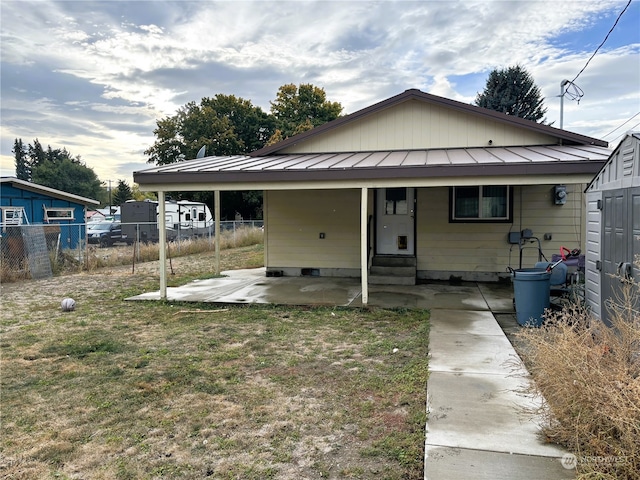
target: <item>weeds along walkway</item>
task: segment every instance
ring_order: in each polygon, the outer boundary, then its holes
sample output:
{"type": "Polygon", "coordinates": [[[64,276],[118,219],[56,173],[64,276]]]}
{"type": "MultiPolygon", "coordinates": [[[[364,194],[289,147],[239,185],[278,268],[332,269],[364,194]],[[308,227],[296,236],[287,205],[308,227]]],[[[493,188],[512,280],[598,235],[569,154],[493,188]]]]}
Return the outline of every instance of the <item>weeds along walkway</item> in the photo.
{"type": "MultiPolygon", "coordinates": [[[[517,354],[488,308],[484,311],[445,309],[434,309],[431,313],[429,378],[427,388],[428,420],[426,430],[425,461],[425,479],[433,480],[476,479],[555,479],[574,478],[574,471],[563,468],[561,460],[566,451],[541,440],[536,418],[525,413],[536,408],[536,400],[522,392],[529,379],[526,370],[520,365],[517,354]]],[[[482,291],[486,299],[490,292],[482,291]]]]}

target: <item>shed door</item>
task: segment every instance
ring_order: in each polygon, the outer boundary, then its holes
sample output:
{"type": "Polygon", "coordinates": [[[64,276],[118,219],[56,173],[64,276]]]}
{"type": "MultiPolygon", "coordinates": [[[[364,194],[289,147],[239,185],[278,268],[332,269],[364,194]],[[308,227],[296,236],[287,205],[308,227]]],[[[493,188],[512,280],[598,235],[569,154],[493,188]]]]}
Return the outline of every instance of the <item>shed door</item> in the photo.
{"type": "Polygon", "coordinates": [[[635,188],[605,191],[603,197],[603,228],[602,249],[603,266],[601,278],[603,306],[601,314],[602,320],[609,324],[609,313],[606,308],[607,302],[612,299],[619,304],[622,282],[620,276],[625,274],[625,266],[630,265],[628,273],[638,281],[638,269],[634,267],[634,260],[640,253],[640,186],[635,188]]]}
{"type": "Polygon", "coordinates": [[[415,252],[414,231],[415,206],[414,201],[416,191],[412,188],[403,188],[377,189],[376,214],[376,253],[383,255],[408,255],[413,256],[415,252]]]}

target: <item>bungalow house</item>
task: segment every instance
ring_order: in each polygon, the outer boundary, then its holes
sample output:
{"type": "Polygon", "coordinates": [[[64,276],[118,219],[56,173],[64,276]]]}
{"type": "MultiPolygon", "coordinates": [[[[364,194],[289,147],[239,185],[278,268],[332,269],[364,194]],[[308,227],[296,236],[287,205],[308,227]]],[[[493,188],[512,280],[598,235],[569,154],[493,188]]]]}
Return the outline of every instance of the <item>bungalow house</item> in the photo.
{"type": "MultiPolygon", "coordinates": [[[[586,185],[601,168],[611,152],[604,141],[425,93],[414,89],[247,155],[201,158],[134,172],[134,180],[144,190],[157,191],[161,201],[166,191],[264,190],[265,260],[267,275],[349,276],[362,278],[362,303],[368,302],[368,284],[384,282],[404,283],[455,278],[479,281],[495,281],[508,276],[507,267],[532,266],[540,250],[553,254],[563,246],[583,249],[585,213],[583,192],[586,185]]],[[[161,277],[161,295],[166,298],[166,271],[161,277]]]]}

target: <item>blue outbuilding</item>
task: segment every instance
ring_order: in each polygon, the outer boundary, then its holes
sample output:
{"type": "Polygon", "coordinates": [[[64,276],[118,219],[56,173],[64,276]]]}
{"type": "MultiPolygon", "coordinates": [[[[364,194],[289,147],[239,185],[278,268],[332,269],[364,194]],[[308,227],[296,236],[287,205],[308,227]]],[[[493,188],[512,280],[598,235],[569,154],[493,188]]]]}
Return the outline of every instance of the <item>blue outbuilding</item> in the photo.
{"type": "Polygon", "coordinates": [[[13,177],[0,177],[0,204],[2,231],[3,237],[9,228],[24,225],[47,225],[46,230],[54,235],[58,249],[75,249],[83,246],[86,235],[85,227],[87,207],[96,207],[101,203],[96,200],[79,196],[23,180],[13,177]]]}

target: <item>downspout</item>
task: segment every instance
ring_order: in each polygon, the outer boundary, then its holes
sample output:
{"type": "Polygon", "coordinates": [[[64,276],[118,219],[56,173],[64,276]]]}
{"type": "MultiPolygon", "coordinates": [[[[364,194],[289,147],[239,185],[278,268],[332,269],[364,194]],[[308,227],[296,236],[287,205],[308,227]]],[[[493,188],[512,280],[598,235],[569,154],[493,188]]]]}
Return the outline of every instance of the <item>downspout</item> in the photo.
{"type": "Polygon", "coordinates": [[[166,214],[165,197],[165,191],[158,191],[158,219],[157,223],[159,231],[159,254],[160,276],[160,300],[167,300],[167,280],[166,257],[166,227],[165,218],[166,214]]]}

